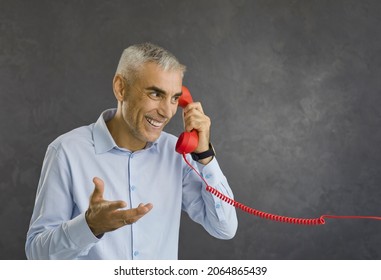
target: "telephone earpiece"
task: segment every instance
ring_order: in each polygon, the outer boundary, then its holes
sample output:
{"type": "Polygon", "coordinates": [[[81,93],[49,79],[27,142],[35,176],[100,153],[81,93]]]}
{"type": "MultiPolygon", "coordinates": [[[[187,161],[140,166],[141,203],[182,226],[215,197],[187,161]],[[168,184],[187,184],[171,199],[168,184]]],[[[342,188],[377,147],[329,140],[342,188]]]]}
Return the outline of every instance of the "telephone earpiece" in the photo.
{"type": "MultiPolygon", "coordinates": [[[[176,152],[180,153],[181,154],[185,154],[193,152],[197,147],[198,145],[198,134],[196,130],[192,130],[191,132],[184,132],[180,135],[176,144],[176,152]]],[[[188,104],[193,102],[193,100],[189,90],[184,86],[182,86],[182,94],[179,99],[178,103],[180,107],[185,108],[188,104]]]]}

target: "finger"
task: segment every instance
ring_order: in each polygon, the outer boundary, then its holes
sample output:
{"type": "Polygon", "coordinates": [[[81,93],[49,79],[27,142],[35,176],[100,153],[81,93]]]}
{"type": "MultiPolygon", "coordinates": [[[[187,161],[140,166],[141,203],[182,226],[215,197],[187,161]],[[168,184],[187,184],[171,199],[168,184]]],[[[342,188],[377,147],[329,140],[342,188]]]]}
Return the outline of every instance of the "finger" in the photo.
{"type": "Polygon", "coordinates": [[[127,203],[121,200],[117,200],[119,201],[110,201],[108,205],[107,206],[110,211],[114,211],[119,209],[127,207],[127,203]]]}
{"type": "Polygon", "coordinates": [[[194,129],[198,130],[200,132],[205,131],[209,131],[211,123],[210,119],[209,117],[205,115],[201,115],[201,113],[199,114],[194,114],[190,115],[185,118],[185,129],[186,131],[190,131],[194,129]]]}
{"type": "Polygon", "coordinates": [[[195,117],[200,118],[204,118],[202,117],[206,116],[202,109],[201,104],[197,105],[198,104],[191,104],[190,106],[189,104],[186,111],[184,111],[184,116],[183,114],[184,119],[195,117]]]}
{"type": "Polygon", "coordinates": [[[104,189],[104,184],[103,180],[97,177],[95,177],[93,178],[93,182],[95,186],[95,187],[90,199],[91,202],[95,202],[103,199],[104,189]]]}
{"type": "Polygon", "coordinates": [[[153,208],[153,204],[151,203],[149,203],[145,204],[141,203],[138,205],[138,209],[140,207],[148,207],[146,208],[152,209],[153,208]]]}
{"type": "Polygon", "coordinates": [[[134,208],[126,210],[120,210],[120,214],[121,214],[119,219],[122,221],[128,221],[133,220],[135,221],[139,219],[149,212],[153,207],[154,206],[150,203],[148,203],[144,205],[142,203],[136,208],[134,208]]]}
{"type": "Polygon", "coordinates": [[[191,110],[197,110],[201,112],[205,112],[204,111],[202,108],[202,106],[200,102],[191,102],[193,103],[189,103],[184,109],[184,113],[186,113],[191,110]]]}
{"type": "Polygon", "coordinates": [[[152,211],[153,205],[152,203],[151,203],[147,203],[147,204],[143,206],[147,209],[148,209],[148,213],[151,209],[152,211]]]}
{"type": "Polygon", "coordinates": [[[154,206],[150,203],[149,203],[145,205],[140,205],[136,208],[132,209],[130,209],[131,211],[130,213],[131,217],[140,217],[148,213],[153,207],[154,206]]]}
{"type": "Polygon", "coordinates": [[[204,114],[204,111],[200,102],[195,102],[187,105],[187,107],[185,107],[183,111],[184,115],[192,114],[194,112],[198,112],[202,114],[204,114]]]}

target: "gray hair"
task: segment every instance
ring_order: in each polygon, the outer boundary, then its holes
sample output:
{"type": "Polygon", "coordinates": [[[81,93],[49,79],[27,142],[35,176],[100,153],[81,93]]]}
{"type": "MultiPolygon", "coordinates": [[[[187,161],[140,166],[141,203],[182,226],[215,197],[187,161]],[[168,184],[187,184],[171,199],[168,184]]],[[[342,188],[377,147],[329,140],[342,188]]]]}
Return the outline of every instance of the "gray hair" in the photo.
{"type": "Polygon", "coordinates": [[[136,77],[140,68],[147,62],[151,62],[155,63],[159,66],[166,71],[181,71],[183,75],[186,70],[186,66],[182,65],[173,54],[166,50],[154,44],[146,42],[148,43],[145,43],[133,45],[129,47],[124,50],[121,57],[117,68],[116,73],[122,75],[131,84],[136,77]]]}

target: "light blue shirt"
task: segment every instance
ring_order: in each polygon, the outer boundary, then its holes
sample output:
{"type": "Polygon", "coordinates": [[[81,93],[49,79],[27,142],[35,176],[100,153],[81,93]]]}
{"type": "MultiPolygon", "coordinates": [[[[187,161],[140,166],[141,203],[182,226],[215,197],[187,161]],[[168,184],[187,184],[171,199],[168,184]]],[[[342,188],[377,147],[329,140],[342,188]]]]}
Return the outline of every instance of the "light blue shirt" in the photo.
{"type": "MultiPolygon", "coordinates": [[[[149,143],[145,149],[134,152],[118,147],[107,129],[106,122],[114,116],[116,109],[111,109],[102,113],[96,123],[75,129],[59,137],[49,145],[45,157],[38,186],[34,210],[26,240],[26,254],[28,259],[178,259],[178,245],[181,210],[187,212],[191,219],[200,224],[214,237],[222,239],[231,239],[237,230],[237,219],[234,207],[224,202],[207,192],[205,184],[185,163],[181,155],[175,152],[176,136],[163,132],[155,142],[149,143]],[[94,186],[92,180],[95,176],[103,179],[105,185],[104,200],[123,200],[127,202],[127,208],[137,207],[139,203],[153,203],[153,209],[136,223],[105,233],[100,239],[93,235],[86,222],[85,215],[94,186]]],[[[193,161],[188,155],[188,160],[196,167],[209,184],[228,196],[233,197],[232,191],[215,158],[205,166],[193,161]]]]}

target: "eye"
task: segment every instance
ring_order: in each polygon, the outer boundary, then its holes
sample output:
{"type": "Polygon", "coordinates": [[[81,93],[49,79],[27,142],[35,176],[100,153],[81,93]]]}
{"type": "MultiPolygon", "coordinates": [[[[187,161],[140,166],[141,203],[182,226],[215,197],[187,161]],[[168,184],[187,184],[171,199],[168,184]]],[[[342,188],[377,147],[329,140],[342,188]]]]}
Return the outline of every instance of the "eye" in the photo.
{"type": "Polygon", "coordinates": [[[162,98],[162,94],[161,93],[156,91],[151,91],[153,92],[149,92],[148,94],[151,99],[156,100],[160,100],[162,98]]]}
{"type": "Polygon", "coordinates": [[[180,97],[179,95],[176,95],[172,97],[171,102],[174,104],[178,103],[178,101],[180,97]]]}

